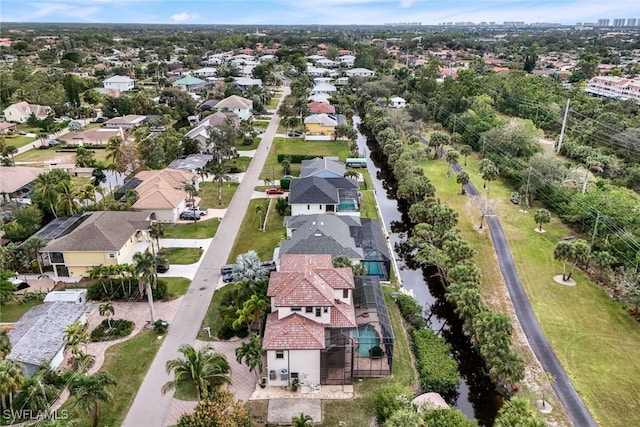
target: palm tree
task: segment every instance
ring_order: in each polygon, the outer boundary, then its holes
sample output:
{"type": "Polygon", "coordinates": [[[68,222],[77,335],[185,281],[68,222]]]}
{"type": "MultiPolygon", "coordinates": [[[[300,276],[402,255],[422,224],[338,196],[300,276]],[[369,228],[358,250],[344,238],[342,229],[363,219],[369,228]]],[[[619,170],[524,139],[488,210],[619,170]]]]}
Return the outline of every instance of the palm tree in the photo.
{"type": "Polygon", "coordinates": [[[464,155],[464,166],[467,166],[467,156],[469,156],[472,152],[472,147],[468,145],[463,145],[460,150],[460,153],[463,157],[464,155]]]}
{"type": "Polygon", "coordinates": [[[172,381],[169,381],[162,386],[161,390],[163,394],[175,388],[184,381],[192,383],[197,393],[197,400],[207,399],[210,388],[216,388],[224,384],[231,384],[230,374],[230,367],[226,358],[223,354],[213,352],[212,346],[207,345],[197,350],[191,345],[185,344],[180,347],[179,352],[185,357],[169,360],[166,364],[166,369],[169,374],[173,373],[174,377],[172,381]]]}
{"type": "Polygon", "coordinates": [[[479,163],[479,167],[482,179],[484,179],[483,188],[487,189],[488,194],[488,183],[498,178],[499,173],[498,169],[492,161],[488,159],[484,159],[479,163]]]}
{"type": "Polygon", "coordinates": [[[360,173],[352,169],[350,169],[345,171],[344,176],[346,178],[352,178],[356,180],[360,177],[360,173]]]}
{"type": "Polygon", "coordinates": [[[265,231],[264,227],[264,223],[263,216],[265,212],[265,208],[262,204],[258,204],[255,209],[256,214],[258,214],[259,218],[259,230],[261,230],[265,231]]]}
{"type": "Polygon", "coordinates": [[[469,183],[470,179],[470,178],[469,174],[465,171],[461,171],[457,176],[456,178],[456,182],[461,185],[461,193],[459,194],[464,195],[465,193],[465,185],[469,183]]]}
{"type": "Polygon", "coordinates": [[[7,331],[3,329],[3,330],[0,331],[0,359],[4,359],[11,351],[12,347],[11,343],[7,334],[7,331]]]}
{"type": "Polygon", "coordinates": [[[139,286],[141,294],[142,292],[142,286],[144,286],[149,305],[150,315],[150,322],[154,324],[154,316],[153,297],[152,290],[155,286],[157,275],[155,259],[154,255],[148,252],[137,252],[133,257],[134,267],[134,271],[139,280],[139,286]]]}
{"type": "Polygon", "coordinates": [[[450,177],[451,173],[451,169],[453,165],[457,163],[459,158],[460,153],[458,151],[454,150],[448,150],[446,154],[445,158],[448,164],[447,173],[447,177],[450,177]]]}
{"type": "Polygon", "coordinates": [[[31,258],[36,260],[40,274],[42,275],[43,273],[42,265],[40,261],[39,251],[45,246],[44,241],[40,238],[36,236],[32,236],[21,244],[22,248],[31,258]]]}
{"type": "Polygon", "coordinates": [[[572,259],[573,255],[573,245],[569,242],[563,241],[559,241],[556,246],[553,253],[554,259],[562,261],[563,265],[563,274],[562,272],[563,281],[567,281],[568,279],[566,272],[566,263],[572,259]]]}
{"type": "Polygon", "coordinates": [[[89,335],[86,329],[86,325],[78,321],[73,324],[67,325],[64,336],[65,340],[65,348],[71,348],[72,355],[75,357],[83,351],[79,348],[81,344],[87,344],[89,340],[89,335]]]}
{"type": "Polygon", "coordinates": [[[100,407],[100,402],[108,402],[112,400],[112,395],[107,389],[108,386],[117,386],[116,381],[112,375],[105,371],[100,371],[92,375],[80,374],[74,375],[70,380],[68,388],[71,396],[75,396],[74,406],[79,407],[90,413],[93,421],[91,426],[97,427],[101,416],[100,407]]]}
{"type": "MultiPolygon", "coordinates": [[[[160,249],[160,246],[159,239],[163,237],[164,235],[165,229],[163,224],[159,222],[156,221],[151,224],[149,231],[149,234],[151,238],[155,239],[156,243],[157,250],[159,253],[160,249]]],[[[152,251],[153,249],[153,243],[152,246],[152,251]]]]}
{"type": "Polygon", "coordinates": [[[274,184],[274,180],[271,178],[266,178],[262,181],[264,181],[265,186],[273,186],[274,184]]]}
{"type": "Polygon", "coordinates": [[[283,171],[285,175],[289,175],[291,171],[291,157],[286,155],[280,163],[283,169],[283,171]]]}
{"type": "Polygon", "coordinates": [[[551,219],[551,215],[549,211],[546,209],[539,209],[534,212],[534,219],[537,225],[538,224],[539,224],[538,231],[542,232],[543,228],[542,227],[544,223],[549,223],[551,219]]]}
{"type": "Polygon", "coordinates": [[[40,201],[48,206],[52,213],[57,219],[57,212],[55,207],[60,199],[59,188],[59,177],[51,172],[46,172],[39,175],[35,182],[33,189],[33,198],[40,201]]]}
{"type": "Polygon", "coordinates": [[[18,148],[13,145],[7,145],[3,150],[3,154],[8,157],[11,157],[11,160],[12,164],[15,164],[14,154],[18,153],[18,148]]]}
{"type": "MultiPolygon", "coordinates": [[[[49,407],[51,401],[57,397],[58,389],[53,385],[45,381],[43,371],[38,371],[34,376],[25,380],[24,384],[16,398],[17,401],[22,402],[22,408],[35,412],[44,411],[49,407]]],[[[51,369],[48,366],[44,369],[51,369]]]]}
{"type": "Polygon", "coordinates": [[[309,427],[313,424],[311,424],[312,420],[313,420],[311,416],[300,413],[300,415],[296,417],[292,417],[292,426],[295,427],[309,427]]]}
{"type": "Polygon", "coordinates": [[[213,181],[218,183],[218,199],[219,205],[222,205],[222,186],[224,182],[231,180],[231,176],[228,174],[230,169],[222,163],[216,163],[211,167],[210,172],[213,177],[213,181]]]}
{"type": "Polygon", "coordinates": [[[64,180],[59,183],[57,190],[59,195],[58,212],[66,216],[70,216],[74,214],[78,207],[77,201],[76,200],[78,196],[73,185],[70,181],[64,180]]]}
{"type": "Polygon", "coordinates": [[[202,183],[209,175],[210,173],[210,170],[206,167],[199,167],[195,169],[195,171],[200,177],[202,183]]]}
{"type": "Polygon", "coordinates": [[[109,328],[111,329],[111,322],[110,320],[111,316],[115,314],[115,309],[112,302],[111,301],[107,301],[99,304],[99,314],[102,316],[106,316],[109,328]]]}
{"type": "Polygon", "coordinates": [[[233,323],[234,330],[244,324],[247,324],[248,328],[252,329],[256,322],[258,323],[258,332],[262,331],[262,320],[264,315],[270,307],[269,301],[263,296],[253,294],[249,299],[244,302],[242,308],[237,309],[236,314],[238,317],[233,323]]]}
{"type": "Polygon", "coordinates": [[[255,251],[252,250],[246,253],[238,255],[236,259],[236,262],[233,267],[233,280],[238,281],[247,279],[258,280],[266,279],[269,273],[268,268],[264,267],[255,251]]]}
{"type": "Polygon", "coordinates": [[[249,368],[250,372],[254,371],[257,379],[263,368],[263,363],[262,359],[264,351],[261,344],[260,335],[254,335],[249,342],[244,342],[235,350],[236,360],[239,363],[245,363],[249,368]]]}
{"type": "Polygon", "coordinates": [[[196,196],[197,191],[196,186],[193,184],[189,183],[184,185],[184,190],[187,194],[190,201],[193,205],[195,194],[196,196]]]}
{"type": "Polygon", "coordinates": [[[13,395],[21,388],[24,383],[24,374],[19,365],[15,362],[11,360],[2,360],[0,363],[0,397],[3,408],[9,408],[13,411],[13,395]]]}

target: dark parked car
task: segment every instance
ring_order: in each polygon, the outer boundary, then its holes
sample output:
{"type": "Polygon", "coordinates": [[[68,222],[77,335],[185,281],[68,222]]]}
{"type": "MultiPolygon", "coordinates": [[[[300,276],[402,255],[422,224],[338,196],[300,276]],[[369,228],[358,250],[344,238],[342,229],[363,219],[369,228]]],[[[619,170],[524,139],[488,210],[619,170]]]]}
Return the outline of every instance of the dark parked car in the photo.
{"type": "Polygon", "coordinates": [[[287,136],[290,137],[298,137],[302,136],[303,133],[302,132],[297,130],[295,130],[287,132],[287,136]]]}
{"type": "Polygon", "coordinates": [[[271,260],[267,261],[265,261],[261,263],[261,266],[267,268],[270,272],[277,271],[276,265],[275,261],[271,260]]]}
{"type": "Polygon", "coordinates": [[[227,273],[222,276],[223,283],[229,283],[234,281],[233,277],[233,273],[227,273]]]}
{"type": "Polygon", "coordinates": [[[156,264],[156,269],[157,273],[164,273],[168,271],[170,267],[171,266],[167,263],[165,264],[156,264]]]}
{"type": "Polygon", "coordinates": [[[198,212],[190,210],[185,210],[187,211],[183,211],[180,215],[180,219],[183,220],[200,220],[200,215],[198,212]]]}
{"type": "Polygon", "coordinates": [[[48,144],[50,147],[54,147],[60,145],[60,141],[53,139],[49,141],[48,144]]]}

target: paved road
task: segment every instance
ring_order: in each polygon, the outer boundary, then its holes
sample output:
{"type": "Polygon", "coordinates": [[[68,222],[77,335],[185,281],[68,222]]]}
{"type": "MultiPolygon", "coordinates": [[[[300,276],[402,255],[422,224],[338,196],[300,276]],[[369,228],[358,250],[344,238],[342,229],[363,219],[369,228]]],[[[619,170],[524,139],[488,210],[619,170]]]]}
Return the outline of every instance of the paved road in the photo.
{"type": "MultiPolygon", "coordinates": [[[[235,194],[212,242],[205,254],[201,264],[180,306],[163,344],[159,350],[139,390],[123,424],[124,427],[162,426],[171,404],[172,394],[161,395],[160,387],[171,378],[165,371],[166,362],[179,356],[178,349],[182,344],[194,342],[220,277],[220,269],[226,262],[248,206],[253,189],[264,163],[281,118],[275,113],[270,123],[238,189],[235,194]]],[[[290,92],[286,87],[282,99],[290,92]]]]}
{"type": "MultiPolygon", "coordinates": [[[[531,348],[545,371],[553,375],[556,380],[551,384],[573,425],[577,427],[596,427],[597,425],[586,407],[575,390],[542,330],[534,313],[516,269],[506,238],[498,218],[491,212],[487,212],[486,219],[498,260],[500,269],[504,279],[517,316],[523,330],[531,348]]],[[[466,194],[472,196],[478,196],[480,192],[470,183],[465,186],[466,194]]],[[[457,174],[463,170],[459,164],[453,164],[453,170],[457,174]]],[[[421,142],[427,144],[427,139],[420,137],[421,142]]]]}

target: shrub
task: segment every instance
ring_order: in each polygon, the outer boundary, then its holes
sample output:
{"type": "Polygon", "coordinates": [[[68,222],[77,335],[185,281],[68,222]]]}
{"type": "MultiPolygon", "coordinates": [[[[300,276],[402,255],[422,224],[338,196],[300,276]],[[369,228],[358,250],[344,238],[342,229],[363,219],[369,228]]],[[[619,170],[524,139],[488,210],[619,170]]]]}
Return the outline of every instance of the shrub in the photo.
{"type": "Polygon", "coordinates": [[[154,322],[154,330],[156,333],[163,334],[167,332],[169,326],[168,322],[162,319],[159,319],[154,322]]]}
{"type": "Polygon", "coordinates": [[[163,300],[167,298],[168,298],[168,286],[166,282],[162,280],[158,280],[155,287],[152,291],[152,295],[154,300],[163,300]]]}
{"type": "Polygon", "coordinates": [[[134,322],[124,319],[111,320],[109,325],[109,320],[105,319],[90,333],[91,341],[96,342],[113,340],[127,336],[132,332],[135,326],[134,322]]]}
{"type": "Polygon", "coordinates": [[[424,328],[414,330],[412,334],[413,342],[413,347],[416,360],[416,366],[418,373],[421,387],[424,392],[436,392],[445,395],[450,394],[456,390],[459,384],[460,380],[456,362],[451,355],[451,346],[441,337],[436,335],[434,331],[424,328]]]}
{"type": "Polygon", "coordinates": [[[381,387],[374,395],[374,403],[376,414],[376,418],[379,424],[383,424],[386,420],[392,416],[394,412],[402,409],[406,409],[410,407],[410,398],[406,395],[401,387],[397,384],[389,384],[381,387]]]}
{"type": "Polygon", "coordinates": [[[319,156],[312,155],[296,154],[278,154],[277,157],[277,162],[280,163],[287,157],[290,157],[290,163],[294,164],[298,164],[302,162],[302,160],[310,160],[314,159],[319,156]]]}
{"type": "Polygon", "coordinates": [[[290,187],[291,179],[289,178],[284,178],[280,179],[280,188],[284,190],[288,190],[290,187]]]}
{"type": "Polygon", "coordinates": [[[396,298],[396,304],[397,304],[401,314],[406,321],[416,328],[422,328],[426,326],[426,322],[422,315],[422,307],[415,298],[405,294],[399,294],[396,298]]]}
{"type": "Polygon", "coordinates": [[[280,216],[284,216],[286,213],[288,206],[288,205],[287,201],[283,198],[278,198],[276,202],[275,208],[278,213],[280,216]]]}
{"type": "Polygon", "coordinates": [[[87,295],[88,299],[97,301],[104,300],[114,301],[123,300],[133,300],[141,298],[138,287],[138,279],[131,277],[133,278],[121,278],[103,279],[87,288],[87,295]]]}

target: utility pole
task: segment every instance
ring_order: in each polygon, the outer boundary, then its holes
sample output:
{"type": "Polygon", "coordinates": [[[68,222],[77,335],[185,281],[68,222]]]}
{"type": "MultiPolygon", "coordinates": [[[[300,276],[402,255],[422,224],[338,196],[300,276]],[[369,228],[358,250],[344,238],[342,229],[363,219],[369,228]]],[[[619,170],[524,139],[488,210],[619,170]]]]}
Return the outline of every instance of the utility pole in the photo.
{"type": "Polygon", "coordinates": [[[528,209],[529,207],[530,209],[529,198],[529,194],[530,180],[531,176],[532,168],[533,167],[529,166],[527,181],[525,192],[525,201],[528,209]]]}
{"type": "Polygon", "coordinates": [[[591,243],[591,247],[593,247],[597,233],[597,229],[599,224],[600,214],[601,214],[600,211],[597,211],[597,215],[595,224],[594,225],[594,229],[592,235],[591,243]]]}
{"type": "Polygon", "coordinates": [[[559,138],[557,150],[557,154],[559,154],[563,140],[568,114],[570,102],[570,99],[567,99],[567,102],[564,115],[561,131],[559,138]]]}

